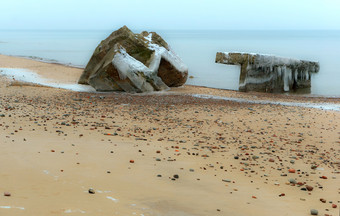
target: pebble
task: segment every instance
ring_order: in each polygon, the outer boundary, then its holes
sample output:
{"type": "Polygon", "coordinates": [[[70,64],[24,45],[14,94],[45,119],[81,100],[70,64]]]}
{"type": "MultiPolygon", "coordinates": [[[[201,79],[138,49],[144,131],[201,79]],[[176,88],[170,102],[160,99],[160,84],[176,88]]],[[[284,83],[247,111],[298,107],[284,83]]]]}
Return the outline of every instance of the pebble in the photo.
{"type": "Polygon", "coordinates": [[[306,185],[306,189],[309,191],[313,191],[313,187],[308,185],[306,185]]]}
{"type": "Polygon", "coordinates": [[[322,198],[320,198],[320,200],[322,203],[326,203],[326,200],[322,198]]]}
{"type": "Polygon", "coordinates": [[[289,180],[290,183],[295,184],[297,183],[295,179],[291,178],[289,180]]]}
{"type": "Polygon", "coordinates": [[[289,169],[288,172],[291,173],[295,173],[297,171],[294,169],[289,169]]]}
{"type": "Polygon", "coordinates": [[[9,196],[7,197],[11,196],[11,193],[7,192],[4,192],[4,196],[9,196]]]}
{"type": "Polygon", "coordinates": [[[271,158],[270,157],[269,162],[274,162],[275,160],[271,158]]]}
{"type": "Polygon", "coordinates": [[[332,204],[332,208],[337,208],[337,205],[336,204],[332,204]]]}
{"type": "Polygon", "coordinates": [[[87,191],[91,194],[95,194],[95,190],[92,188],[91,188],[87,191]]]}
{"type": "Polygon", "coordinates": [[[180,178],[179,177],[178,173],[177,175],[176,173],[173,177],[176,179],[180,178]]]}
{"type": "Polygon", "coordinates": [[[311,215],[318,215],[318,210],[314,209],[311,209],[310,211],[311,215]]]}
{"type": "Polygon", "coordinates": [[[130,163],[134,163],[134,160],[130,160],[130,163]]]}

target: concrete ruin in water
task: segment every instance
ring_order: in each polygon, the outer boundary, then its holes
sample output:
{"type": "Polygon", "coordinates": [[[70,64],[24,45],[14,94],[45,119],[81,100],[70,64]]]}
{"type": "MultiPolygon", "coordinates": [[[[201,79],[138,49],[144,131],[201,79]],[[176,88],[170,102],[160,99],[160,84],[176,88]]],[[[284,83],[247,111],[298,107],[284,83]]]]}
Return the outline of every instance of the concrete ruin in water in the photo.
{"type": "Polygon", "coordinates": [[[241,68],[239,84],[239,91],[276,92],[284,92],[295,91],[299,89],[311,89],[311,74],[318,72],[320,67],[318,62],[314,62],[273,56],[269,55],[242,53],[238,53],[218,52],[216,55],[216,63],[232,65],[239,65],[241,68]]]}

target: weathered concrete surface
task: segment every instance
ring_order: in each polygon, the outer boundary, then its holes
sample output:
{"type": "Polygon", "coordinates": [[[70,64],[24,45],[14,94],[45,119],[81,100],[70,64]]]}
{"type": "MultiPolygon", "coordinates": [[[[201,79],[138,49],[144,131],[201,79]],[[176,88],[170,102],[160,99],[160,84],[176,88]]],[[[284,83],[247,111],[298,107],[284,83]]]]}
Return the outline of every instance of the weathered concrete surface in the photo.
{"type": "Polygon", "coordinates": [[[98,91],[115,91],[138,92],[148,92],[168,89],[168,87],[175,87],[183,85],[186,82],[188,74],[188,69],[179,57],[174,53],[166,42],[155,32],[143,32],[139,34],[135,34],[125,26],[114,32],[107,38],[101,42],[95,50],[92,56],[78,82],[80,84],[89,84],[98,91]]]}
{"type": "Polygon", "coordinates": [[[319,63],[315,62],[294,59],[278,57],[267,55],[244,53],[237,53],[217,52],[215,63],[218,63],[232,65],[239,65],[241,69],[239,84],[239,90],[242,91],[275,92],[281,92],[294,91],[298,89],[310,89],[311,85],[311,74],[319,72],[319,63]]]}

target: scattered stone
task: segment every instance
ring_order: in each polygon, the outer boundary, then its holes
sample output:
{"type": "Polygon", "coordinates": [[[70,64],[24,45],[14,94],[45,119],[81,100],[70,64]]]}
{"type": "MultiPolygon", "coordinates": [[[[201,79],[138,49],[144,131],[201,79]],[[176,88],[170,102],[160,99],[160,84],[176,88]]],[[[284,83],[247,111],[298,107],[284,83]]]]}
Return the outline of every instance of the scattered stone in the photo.
{"type": "Polygon", "coordinates": [[[11,193],[8,192],[4,192],[4,196],[8,196],[7,197],[11,196],[11,193]]]}
{"type": "Polygon", "coordinates": [[[180,175],[176,174],[173,176],[175,179],[179,179],[179,176],[180,175]]]}
{"type": "Polygon", "coordinates": [[[295,173],[297,171],[294,169],[289,169],[289,171],[288,169],[289,173],[295,173]]]}
{"type": "Polygon", "coordinates": [[[318,215],[318,210],[314,209],[311,209],[310,211],[311,215],[318,215]]]}
{"type": "Polygon", "coordinates": [[[92,188],[91,188],[87,191],[91,194],[95,194],[95,190],[92,188]]]}
{"type": "Polygon", "coordinates": [[[291,179],[290,177],[289,182],[293,184],[297,184],[296,180],[292,178],[291,179]]]}
{"type": "Polygon", "coordinates": [[[306,185],[306,189],[309,191],[313,191],[313,187],[308,185],[306,185]]]}
{"type": "Polygon", "coordinates": [[[322,198],[320,198],[320,200],[322,203],[326,203],[326,200],[322,198]]]}
{"type": "Polygon", "coordinates": [[[134,163],[135,161],[134,160],[130,160],[130,163],[134,163]]]}
{"type": "Polygon", "coordinates": [[[337,208],[337,205],[336,204],[332,204],[332,208],[337,208]]]}

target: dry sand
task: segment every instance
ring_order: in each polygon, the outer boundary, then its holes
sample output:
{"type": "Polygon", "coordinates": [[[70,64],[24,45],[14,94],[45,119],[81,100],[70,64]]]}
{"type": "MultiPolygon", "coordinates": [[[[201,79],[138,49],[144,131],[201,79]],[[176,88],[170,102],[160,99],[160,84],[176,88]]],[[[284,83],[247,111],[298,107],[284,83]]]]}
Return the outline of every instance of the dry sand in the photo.
{"type": "MultiPolygon", "coordinates": [[[[121,93],[82,93],[59,89],[19,84],[0,76],[0,215],[23,215],[27,216],[48,215],[229,215],[237,216],[250,215],[310,215],[310,209],[317,209],[320,215],[339,216],[340,192],[340,112],[290,106],[241,103],[193,97],[189,94],[206,94],[245,99],[277,100],[282,101],[340,103],[339,98],[307,98],[303,97],[239,92],[188,86],[171,90],[169,94],[149,94],[137,95],[121,93]],[[306,191],[307,185],[313,187],[313,191],[306,191]],[[96,194],[87,192],[92,187],[96,194]],[[296,173],[289,173],[288,169],[294,169],[296,173]]],[[[83,70],[54,64],[43,63],[21,58],[0,56],[0,68],[25,68],[36,72],[42,76],[63,83],[75,83],[83,70]]]]}

